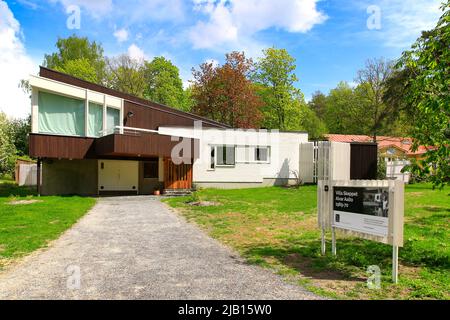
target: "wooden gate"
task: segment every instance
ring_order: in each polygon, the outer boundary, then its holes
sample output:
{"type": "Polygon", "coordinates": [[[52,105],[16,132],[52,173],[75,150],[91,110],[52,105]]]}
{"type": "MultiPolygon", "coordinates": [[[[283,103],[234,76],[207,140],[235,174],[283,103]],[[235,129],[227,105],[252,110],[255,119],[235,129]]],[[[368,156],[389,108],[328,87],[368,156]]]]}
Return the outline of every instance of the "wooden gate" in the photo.
{"type": "Polygon", "coordinates": [[[176,165],[169,159],[164,159],[164,177],[165,175],[164,183],[165,189],[192,189],[192,164],[184,164],[176,165]]]}

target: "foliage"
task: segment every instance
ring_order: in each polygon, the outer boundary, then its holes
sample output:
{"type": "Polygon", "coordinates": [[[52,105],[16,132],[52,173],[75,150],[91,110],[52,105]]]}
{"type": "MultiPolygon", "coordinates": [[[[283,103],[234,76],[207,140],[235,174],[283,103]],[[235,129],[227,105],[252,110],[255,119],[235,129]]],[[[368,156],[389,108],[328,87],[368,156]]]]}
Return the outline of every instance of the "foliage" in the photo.
{"type": "Polygon", "coordinates": [[[316,91],[312,96],[311,100],[308,104],[311,110],[316,114],[319,119],[324,120],[326,111],[327,109],[327,96],[323,93],[319,91],[316,91]]]}
{"type": "Polygon", "coordinates": [[[145,68],[144,61],[139,61],[132,58],[128,55],[121,55],[115,58],[107,58],[107,86],[113,89],[139,97],[144,98],[147,85],[147,80],[144,72],[145,68]]]}
{"type": "Polygon", "coordinates": [[[28,144],[29,144],[28,139],[28,135],[31,131],[31,114],[25,119],[13,119],[9,121],[9,133],[11,141],[15,146],[17,153],[20,157],[29,155],[28,144]]]}
{"type": "Polygon", "coordinates": [[[245,57],[244,53],[236,52],[226,54],[226,61],[224,65],[220,66],[215,66],[208,62],[201,64],[199,70],[193,70],[192,98],[195,102],[192,111],[198,114],[229,125],[233,127],[248,128],[258,128],[261,121],[261,101],[256,92],[254,84],[249,80],[250,72],[254,69],[253,61],[245,57]]]}
{"type": "Polygon", "coordinates": [[[303,101],[303,93],[293,85],[298,81],[295,71],[296,67],[294,58],[284,49],[269,48],[263,51],[263,57],[258,60],[256,73],[253,76],[254,81],[258,84],[259,93],[264,103],[263,111],[264,115],[264,119],[263,126],[268,129],[295,130],[300,128],[299,121],[300,112],[298,101],[303,101]]]}
{"type": "Polygon", "coordinates": [[[59,38],[56,43],[57,51],[56,53],[46,54],[44,58],[44,66],[63,72],[88,81],[101,84],[104,82],[106,65],[103,55],[103,50],[102,46],[94,41],[90,42],[87,37],[80,37],[73,35],[67,38],[59,38]]]}
{"type": "Polygon", "coordinates": [[[336,298],[357,299],[450,299],[450,277],[448,270],[450,263],[449,235],[447,222],[449,214],[448,199],[448,188],[441,191],[433,190],[430,185],[419,184],[405,187],[405,216],[404,247],[399,250],[400,269],[399,284],[394,286],[391,281],[392,248],[388,245],[337,234],[337,257],[320,255],[320,231],[317,227],[317,186],[303,186],[299,189],[271,188],[228,190],[205,189],[197,192],[203,201],[219,202],[221,206],[197,207],[185,205],[186,197],[165,200],[172,206],[180,209],[182,214],[202,227],[213,237],[230,246],[242,254],[249,262],[271,268],[284,275],[291,281],[297,279],[300,284],[319,294],[336,298]],[[367,289],[366,280],[369,276],[366,268],[371,265],[378,265],[381,270],[381,290],[367,289]]]}
{"type": "Polygon", "coordinates": [[[436,27],[432,30],[424,32],[409,51],[404,52],[396,68],[400,70],[410,70],[414,76],[407,79],[406,85],[405,103],[412,106],[416,115],[420,120],[415,122],[412,131],[412,135],[414,139],[413,147],[415,151],[419,145],[431,146],[424,159],[416,168],[416,172],[424,176],[429,176],[434,185],[441,187],[450,182],[450,92],[450,0],[442,6],[443,13],[436,27]],[[434,165],[431,169],[429,164],[434,165]]]}
{"type": "Polygon", "coordinates": [[[150,62],[145,62],[144,70],[147,86],[144,93],[145,97],[150,100],[159,103],[179,109],[188,110],[189,106],[186,95],[183,89],[183,84],[179,74],[179,69],[171,61],[166,59],[163,57],[156,57],[150,62]]]}
{"type": "Polygon", "coordinates": [[[380,156],[380,154],[378,151],[377,166],[377,179],[382,180],[386,179],[386,174],[387,166],[385,158],[380,156]]]}
{"type": "Polygon", "coordinates": [[[9,121],[4,113],[0,111],[0,174],[10,174],[14,171],[17,152],[16,146],[14,144],[14,140],[11,133],[12,133],[10,121],[9,121]]]}
{"type": "Polygon", "coordinates": [[[373,136],[373,141],[376,141],[376,137],[382,128],[395,120],[398,113],[393,104],[385,104],[383,98],[386,86],[386,82],[392,72],[393,63],[382,58],[378,59],[370,59],[366,61],[365,68],[358,71],[356,81],[359,84],[356,90],[361,101],[365,101],[361,105],[364,109],[364,114],[358,113],[362,118],[360,121],[364,120],[367,124],[367,131],[366,133],[373,136]]]}
{"type": "Polygon", "coordinates": [[[330,133],[351,134],[362,134],[366,133],[367,123],[365,117],[366,114],[363,101],[359,95],[359,92],[355,90],[346,82],[340,82],[335,89],[332,89],[326,99],[324,115],[323,116],[327,127],[330,133]]]}

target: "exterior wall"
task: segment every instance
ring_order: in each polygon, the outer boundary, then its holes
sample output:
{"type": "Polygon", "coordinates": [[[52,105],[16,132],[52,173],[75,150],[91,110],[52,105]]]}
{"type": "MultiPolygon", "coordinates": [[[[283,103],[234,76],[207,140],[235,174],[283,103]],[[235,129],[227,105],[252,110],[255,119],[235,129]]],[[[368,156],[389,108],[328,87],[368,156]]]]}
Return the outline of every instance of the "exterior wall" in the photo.
{"type": "Polygon", "coordinates": [[[195,161],[193,167],[193,180],[195,185],[209,185],[214,186],[223,183],[232,183],[238,185],[245,184],[261,186],[265,179],[276,179],[278,184],[287,184],[289,180],[295,178],[293,171],[299,172],[299,144],[308,141],[308,134],[296,132],[272,132],[249,130],[225,130],[205,128],[201,131],[195,131],[191,128],[160,127],[158,133],[181,137],[195,138],[200,140],[199,149],[200,158],[195,161]],[[212,171],[210,160],[211,145],[236,145],[236,162],[234,166],[217,166],[212,171]],[[270,148],[270,163],[255,162],[253,156],[255,146],[266,146],[270,148]]]}
{"type": "Polygon", "coordinates": [[[41,195],[53,195],[57,194],[62,195],[69,195],[73,194],[86,195],[97,195],[97,182],[98,178],[97,165],[97,160],[44,160],[42,166],[42,182],[41,195]]]}
{"type": "Polygon", "coordinates": [[[277,186],[294,185],[297,181],[294,179],[263,179],[262,182],[253,182],[255,183],[247,182],[194,182],[194,188],[203,188],[224,189],[232,189],[255,188],[277,186]]]}

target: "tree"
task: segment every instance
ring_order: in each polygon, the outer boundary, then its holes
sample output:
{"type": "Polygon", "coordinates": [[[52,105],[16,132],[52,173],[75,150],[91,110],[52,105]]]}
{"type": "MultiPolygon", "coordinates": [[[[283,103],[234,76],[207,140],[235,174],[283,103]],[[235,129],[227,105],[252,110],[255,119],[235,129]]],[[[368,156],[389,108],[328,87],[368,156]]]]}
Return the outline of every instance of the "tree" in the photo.
{"type": "Polygon", "coordinates": [[[90,42],[87,37],[77,37],[75,34],[67,38],[59,38],[56,44],[57,52],[48,55],[46,54],[44,58],[44,66],[62,72],[66,73],[85,80],[100,84],[103,84],[105,76],[105,69],[106,65],[102,46],[94,41],[90,42]]]}
{"type": "Polygon", "coordinates": [[[307,131],[310,139],[322,139],[327,130],[324,123],[316,114],[305,102],[300,105],[300,120],[299,124],[302,130],[307,131]]]}
{"type": "Polygon", "coordinates": [[[11,133],[10,123],[6,116],[6,114],[0,111],[0,174],[10,174],[14,171],[16,155],[17,153],[15,146],[12,140],[11,133]]]}
{"type": "Polygon", "coordinates": [[[147,83],[147,87],[145,91],[145,97],[152,101],[167,105],[179,109],[184,110],[188,107],[182,81],[179,74],[179,69],[169,60],[163,57],[156,57],[150,62],[145,62],[144,71],[147,83]]]}
{"type": "Polygon", "coordinates": [[[198,114],[229,125],[234,127],[247,128],[258,128],[261,121],[261,112],[260,110],[262,103],[256,92],[255,87],[249,78],[251,72],[254,66],[252,60],[245,57],[244,53],[236,52],[226,54],[226,61],[224,65],[220,66],[215,66],[211,63],[202,63],[199,70],[193,69],[192,97],[195,102],[192,111],[198,114]]]}
{"type": "Polygon", "coordinates": [[[434,29],[422,33],[421,37],[413,44],[411,50],[405,51],[396,66],[398,70],[410,69],[413,75],[406,83],[405,103],[411,105],[420,120],[415,122],[412,133],[414,139],[413,150],[417,150],[419,145],[431,146],[425,155],[425,159],[416,166],[415,171],[423,176],[429,176],[434,186],[442,187],[450,182],[450,70],[450,0],[441,6],[443,13],[434,29]],[[433,170],[429,170],[429,163],[433,164],[433,170]]]}
{"type": "Polygon", "coordinates": [[[145,68],[144,61],[139,61],[130,57],[129,55],[122,55],[115,58],[107,59],[107,76],[106,85],[113,89],[139,97],[144,99],[147,86],[147,81],[145,73],[145,68]]]}
{"type": "Polygon", "coordinates": [[[384,103],[383,98],[385,90],[385,84],[392,72],[393,67],[393,63],[382,58],[378,59],[370,59],[366,61],[365,68],[358,71],[355,81],[359,84],[356,90],[358,94],[364,101],[365,111],[362,115],[368,124],[367,133],[373,136],[373,141],[376,142],[376,138],[383,126],[387,126],[395,120],[398,112],[394,105],[384,103]]]}
{"type": "Polygon", "coordinates": [[[18,156],[27,156],[29,152],[28,147],[29,145],[28,140],[28,136],[31,131],[31,114],[25,119],[13,119],[9,121],[9,136],[16,149],[18,156]]]}
{"type": "Polygon", "coordinates": [[[310,109],[314,111],[318,118],[323,120],[325,117],[327,100],[327,96],[320,91],[316,91],[312,96],[311,100],[308,104],[310,108],[310,109]]]}
{"type": "Polygon", "coordinates": [[[259,92],[264,104],[263,110],[264,116],[263,126],[269,129],[276,128],[282,130],[294,130],[298,125],[298,118],[300,114],[299,106],[296,100],[303,100],[303,95],[299,89],[295,88],[294,84],[298,79],[294,72],[296,68],[295,59],[284,49],[269,48],[263,51],[263,57],[259,59],[257,66],[257,70],[253,77],[258,84],[259,92]],[[294,124],[294,128],[290,127],[289,124],[294,124]]]}
{"type": "Polygon", "coordinates": [[[346,82],[340,82],[337,87],[331,90],[326,100],[326,106],[324,114],[325,123],[330,133],[351,134],[365,134],[367,131],[367,125],[364,101],[352,87],[346,82]]]}

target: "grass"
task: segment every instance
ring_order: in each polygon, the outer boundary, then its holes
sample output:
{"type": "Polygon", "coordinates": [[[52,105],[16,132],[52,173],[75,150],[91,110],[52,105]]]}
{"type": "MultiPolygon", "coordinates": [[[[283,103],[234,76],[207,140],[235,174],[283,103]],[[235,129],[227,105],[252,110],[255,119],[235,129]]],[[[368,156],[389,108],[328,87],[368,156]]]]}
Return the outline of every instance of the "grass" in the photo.
{"type": "Polygon", "coordinates": [[[176,208],[189,220],[196,222],[212,236],[235,249],[251,263],[274,269],[288,280],[298,283],[323,296],[344,299],[450,299],[450,235],[449,231],[450,213],[450,188],[439,191],[426,184],[407,186],[405,196],[405,245],[400,250],[400,276],[398,286],[391,283],[391,262],[392,248],[388,245],[346,236],[339,233],[337,244],[338,254],[335,258],[329,253],[330,243],[327,244],[328,252],[326,256],[320,255],[320,233],[317,227],[316,198],[316,186],[303,186],[299,189],[271,188],[231,190],[221,190],[207,189],[198,191],[195,196],[196,200],[218,202],[218,206],[191,206],[187,204],[192,197],[171,198],[164,201],[176,208]],[[369,289],[366,284],[369,274],[366,269],[372,265],[378,265],[381,270],[381,289],[369,289]]]}
{"type": "Polygon", "coordinates": [[[10,181],[0,182],[0,270],[8,264],[21,257],[37,249],[44,247],[51,241],[59,237],[59,235],[70,227],[94,205],[96,199],[75,196],[71,197],[56,196],[42,197],[36,197],[34,188],[20,187],[10,181]],[[22,200],[36,200],[36,202],[25,204],[11,204],[22,200]]]}

